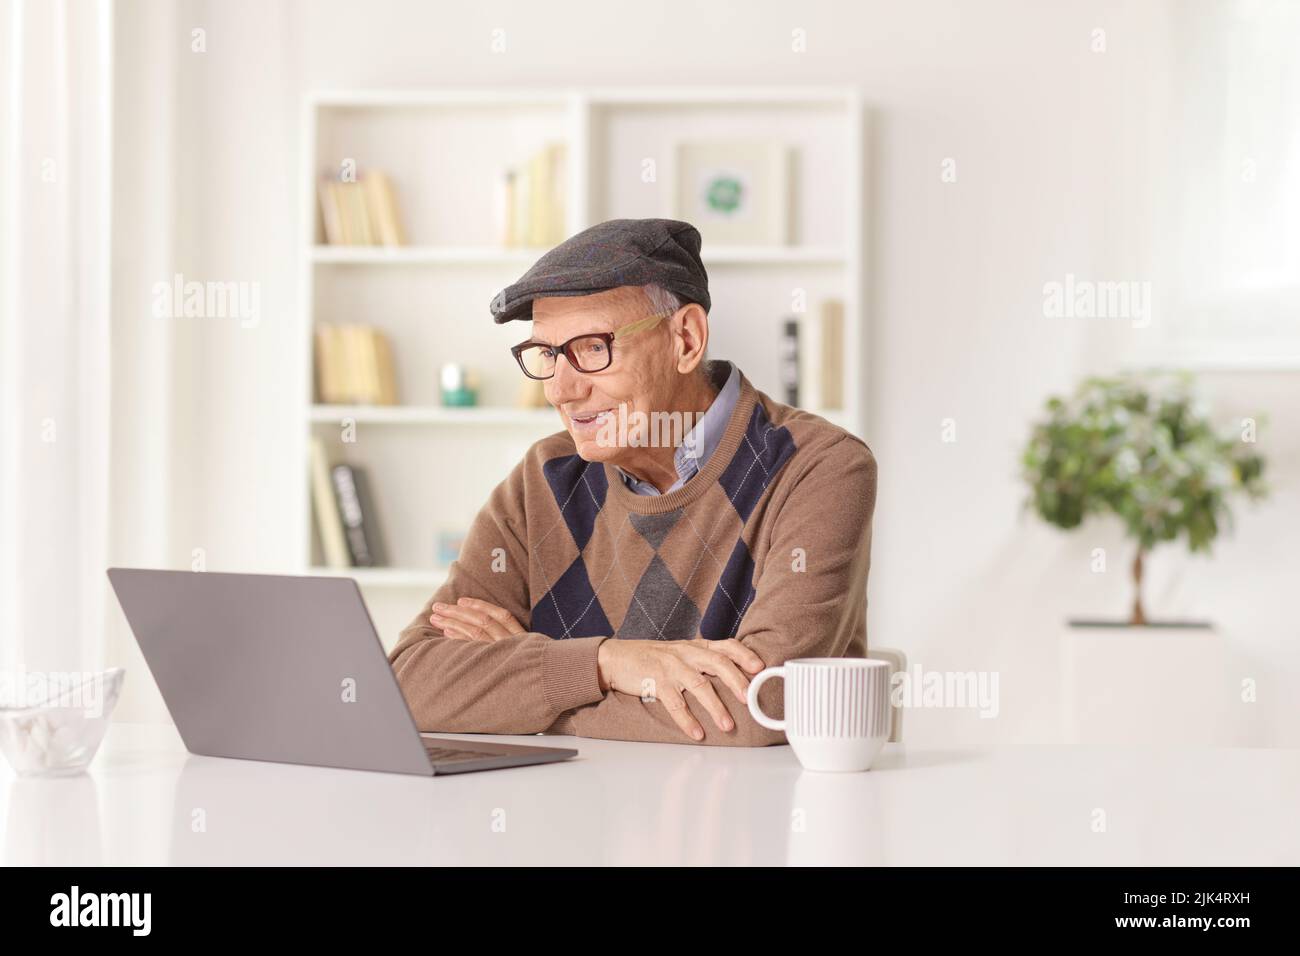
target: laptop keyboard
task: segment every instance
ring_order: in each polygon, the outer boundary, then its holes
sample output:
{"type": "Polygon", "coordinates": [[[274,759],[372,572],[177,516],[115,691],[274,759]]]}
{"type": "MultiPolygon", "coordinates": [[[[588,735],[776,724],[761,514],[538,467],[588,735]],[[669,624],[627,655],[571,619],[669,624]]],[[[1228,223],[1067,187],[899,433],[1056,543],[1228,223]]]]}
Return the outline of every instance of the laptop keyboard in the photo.
{"type": "Polygon", "coordinates": [[[439,747],[426,744],[425,749],[431,760],[435,763],[441,764],[489,758],[501,755],[489,753],[439,747]]]}

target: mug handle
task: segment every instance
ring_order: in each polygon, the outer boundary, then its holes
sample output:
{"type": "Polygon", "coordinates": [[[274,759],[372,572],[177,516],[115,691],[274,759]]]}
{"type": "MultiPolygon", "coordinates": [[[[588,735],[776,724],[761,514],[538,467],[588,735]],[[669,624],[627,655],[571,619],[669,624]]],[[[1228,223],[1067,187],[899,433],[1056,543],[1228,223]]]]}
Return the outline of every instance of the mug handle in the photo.
{"type": "Polygon", "coordinates": [[[758,702],[758,693],[761,686],[768,680],[775,677],[785,677],[785,668],[781,666],[768,668],[758,674],[749,684],[747,698],[748,708],[752,717],[761,725],[772,730],[784,731],[786,723],[784,720],[775,720],[769,717],[762,712],[758,702]]]}

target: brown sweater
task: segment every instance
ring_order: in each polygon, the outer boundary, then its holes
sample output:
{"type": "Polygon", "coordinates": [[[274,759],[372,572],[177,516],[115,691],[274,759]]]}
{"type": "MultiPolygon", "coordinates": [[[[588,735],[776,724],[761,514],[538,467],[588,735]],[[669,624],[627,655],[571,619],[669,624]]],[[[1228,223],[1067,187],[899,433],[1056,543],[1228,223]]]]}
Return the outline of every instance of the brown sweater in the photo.
{"type": "MultiPolygon", "coordinates": [[[[566,431],[539,440],[494,491],[476,518],[446,581],[403,632],[389,659],[421,731],[518,734],[549,733],[611,739],[691,743],[659,702],[599,688],[597,651],[604,639],[740,639],[770,666],[798,657],[865,657],[867,584],[877,470],[873,453],[861,440],[818,416],[775,402],[742,376],[740,394],[719,446],[682,488],[660,496],[638,496],[625,485],[612,465],[583,461],[566,431]],[[433,602],[452,604],[468,595],[506,608],[530,632],[490,643],[449,638],[429,622],[433,602]]],[[[786,742],[783,734],[760,727],[717,677],[712,679],[737,728],[724,734],[689,692],[685,697],[709,744],[752,746],[786,742]]],[[[769,681],[759,695],[765,711],[777,719],[783,715],[782,681],[769,681]]]]}

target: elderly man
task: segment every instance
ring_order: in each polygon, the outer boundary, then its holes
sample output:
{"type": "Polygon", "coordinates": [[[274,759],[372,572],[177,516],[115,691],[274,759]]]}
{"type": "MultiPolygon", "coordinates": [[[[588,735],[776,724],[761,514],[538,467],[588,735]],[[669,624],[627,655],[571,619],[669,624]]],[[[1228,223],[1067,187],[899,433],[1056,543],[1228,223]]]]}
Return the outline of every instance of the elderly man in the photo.
{"type": "MultiPolygon", "coordinates": [[[[564,734],[613,739],[751,746],[784,742],[784,736],[753,721],[745,704],[749,679],[764,667],[799,657],[864,657],[866,594],[876,482],[875,457],[860,439],[816,416],[780,403],[756,389],[733,363],[706,360],[710,299],[697,229],[682,221],[610,220],[574,236],[551,251],[491,302],[495,321],[531,320],[531,336],[512,350],[523,374],[543,381],[547,400],[559,410],[565,429],[537,442],[489,496],[444,584],[403,632],[389,659],[421,731],[564,734]]],[[[768,682],[759,698],[768,715],[783,714],[779,683],[768,682]]]]}

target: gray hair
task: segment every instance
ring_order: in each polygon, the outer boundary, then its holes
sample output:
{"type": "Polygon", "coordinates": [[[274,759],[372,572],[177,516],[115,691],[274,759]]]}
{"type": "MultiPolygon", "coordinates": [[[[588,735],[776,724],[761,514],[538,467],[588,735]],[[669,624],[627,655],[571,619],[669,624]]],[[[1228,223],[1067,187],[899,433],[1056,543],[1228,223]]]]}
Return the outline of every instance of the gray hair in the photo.
{"type": "Polygon", "coordinates": [[[679,296],[656,283],[651,283],[642,286],[643,291],[649,302],[653,314],[671,314],[681,308],[685,303],[679,296]]]}
{"type": "MultiPolygon", "coordinates": [[[[670,314],[674,313],[688,303],[683,298],[656,283],[649,283],[641,287],[650,305],[652,314],[670,314]]],[[[710,379],[709,370],[710,362],[705,355],[695,369],[695,373],[706,381],[710,379]]]]}

